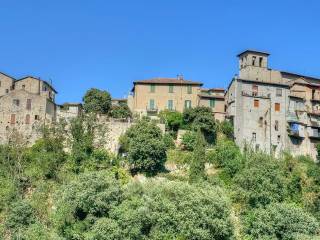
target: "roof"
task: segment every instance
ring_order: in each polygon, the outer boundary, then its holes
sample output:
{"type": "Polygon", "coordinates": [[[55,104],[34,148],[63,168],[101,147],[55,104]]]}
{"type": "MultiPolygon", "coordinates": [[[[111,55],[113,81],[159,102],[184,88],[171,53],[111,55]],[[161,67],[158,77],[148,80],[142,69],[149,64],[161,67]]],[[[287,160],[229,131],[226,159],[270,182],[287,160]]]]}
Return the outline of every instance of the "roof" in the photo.
{"type": "Polygon", "coordinates": [[[160,78],[155,78],[144,80],[140,80],[134,81],[134,84],[171,84],[188,85],[198,85],[202,86],[203,84],[202,82],[198,82],[194,81],[181,79],[175,78],[162,78],[158,77],[160,78]]]}
{"type": "Polygon", "coordinates": [[[0,72],[0,74],[1,74],[5,76],[14,80],[14,78],[10,76],[9,75],[2,72],[0,72]]]}
{"type": "Polygon", "coordinates": [[[226,90],[223,88],[210,88],[209,91],[223,92],[226,90]]]}
{"type": "Polygon", "coordinates": [[[288,72],[284,71],[280,71],[282,75],[283,74],[288,75],[294,77],[306,78],[310,80],[319,81],[320,81],[320,78],[312,77],[299,74],[288,72]]]}
{"type": "Polygon", "coordinates": [[[70,102],[66,102],[60,105],[63,106],[82,106],[82,103],[78,103],[74,102],[75,103],[70,102]]]}
{"type": "Polygon", "coordinates": [[[44,80],[37,78],[36,78],[32,76],[28,76],[24,77],[20,79],[15,80],[15,82],[21,81],[25,79],[30,78],[41,81],[45,83],[56,93],[58,93],[52,85],[48,82],[44,80]]]}
{"type": "Polygon", "coordinates": [[[237,78],[237,80],[244,82],[254,83],[262,85],[270,85],[279,86],[287,88],[289,88],[289,84],[280,83],[272,82],[266,82],[254,80],[245,79],[237,78]]]}
{"type": "Polygon", "coordinates": [[[251,53],[263,55],[267,56],[271,55],[267,52],[260,51],[248,49],[238,54],[237,57],[238,57],[246,53],[251,53]]]}

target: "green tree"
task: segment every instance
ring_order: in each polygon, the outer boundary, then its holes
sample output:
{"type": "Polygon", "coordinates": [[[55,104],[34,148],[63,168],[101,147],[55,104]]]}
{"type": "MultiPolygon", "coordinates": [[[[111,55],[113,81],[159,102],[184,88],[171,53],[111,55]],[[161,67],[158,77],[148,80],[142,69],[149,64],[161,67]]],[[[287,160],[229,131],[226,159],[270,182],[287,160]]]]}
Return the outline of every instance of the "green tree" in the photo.
{"type": "Polygon", "coordinates": [[[218,131],[225,135],[227,138],[233,140],[234,138],[234,128],[231,122],[226,120],[224,121],[223,121],[217,124],[218,131]]]}
{"type": "Polygon", "coordinates": [[[171,133],[176,134],[176,133],[182,125],[183,123],[183,116],[180,112],[176,111],[174,111],[164,110],[159,113],[160,121],[166,125],[166,129],[170,131],[171,133]]]}
{"type": "Polygon", "coordinates": [[[113,106],[112,107],[110,113],[111,117],[118,119],[121,119],[128,118],[132,117],[132,114],[127,104],[125,103],[120,103],[119,105],[113,106]]]}
{"type": "Polygon", "coordinates": [[[190,182],[197,182],[205,179],[206,178],[205,167],[205,160],[206,162],[205,155],[205,140],[200,130],[198,130],[196,138],[196,144],[193,152],[193,156],[192,161],[190,165],[189,176],[190,182]]]}
{"type": "Polygon", "coordinates": [[[245,229],[245,233],[248,235],[249,239],[273,239],[286,240],[297,239],[303,234],[307,240],[307,236],[309,237],[317,237],[320,231],[319,224],[314,217],[304,211],[300,208],[294,205],[283,203],[275,203],[267,206],[265,209],[263,208],[256,209],[252,211],[246,216],[244,221],[245,229]]]}
{"type": "Polygon", "coordinates": [[[150,174],[154,174],[160,171],[164,168],[164,163],[166,160],[166,147],[161,130],[155,123],[146,119],[142,119],[128,129],[124,136],[122,136],[120,141],[122,145],[122,151],[126,152],[128,156],[127,158],[130,165],[131,170],[133,173],[140,172],[144,172],[150,174]]]}
{"type": "Polygon", "coordinates": [[[183,113],[183,122],[186,127],[191,130],[198,131],[196,130],[200,129],[204,135],[207,142],[211,144],[215,142],[216,136],[216,128],[212,110],[210,108],[206,107],[197,107],[195,108],[185,109],[183,113]]]}
{"type": "Polygon", "coordinates": [[[198,132],[192,131],[186,131],[185,134],[183,134],[181,141],[182,149],[184,150],[193,151],[196,143],[197,133],[198,132]]]}
{"type": "Polygon", "coordinates": [[[109,113],[111,106],[111,98],[110,94],[106,91],[101,90],[94,88],[90,88],[86,93],[83,98],[83,103],[84,101],[83,107],[86,113],[90,113],[107,114],[109,113]]]}
{"type": "Polygon", "coordinates": [[[286,184],[284,172],[280,167],[278,163],[270,156],[263,154],[255,154],[255,153],[250,156],[247,156],[248,158],[246,162],[245,168],[241,171],[237,173],[234,179],[236,192],[236,200],[241,201],[247,204],[251,207],[254,208],[267,205],[273,202],[279,202],[285,199],[286,193],[286,184]]]}

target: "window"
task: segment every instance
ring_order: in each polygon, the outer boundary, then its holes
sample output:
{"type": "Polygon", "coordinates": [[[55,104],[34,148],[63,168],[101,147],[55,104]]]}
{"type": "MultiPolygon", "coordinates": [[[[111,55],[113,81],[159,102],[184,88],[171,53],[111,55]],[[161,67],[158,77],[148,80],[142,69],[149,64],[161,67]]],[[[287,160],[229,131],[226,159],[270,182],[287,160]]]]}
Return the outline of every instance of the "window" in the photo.
{"type": "Polygon", "coordinates": [[[156,85],[152,84],[150,86],[150,92],[154,93],[155,91],[155,86],[156,85]]]}
{"type": "Polygon", "coordinates": [[[6,89],[5,92],[8,93],[9,93],[9,89],[6,89]]]}
{"type": "Polygon", "coordinates": [[[275,111],[278,112],[280,111],[280,103],[275,103],[275,111]]]}
{"type": "Polygon", "coordinates": [[[18,106],[20,105],[20,100],[18,99],[13,99],[13,105],[18,106]]]}
{"type": "Polygon", "coordinates": [[[185,108],[191,108],[192,107],[191,104],[191,100],[185,100],[185,108]]]}
{"type": "Polygon", "coordinates": [[[27,99],[26,109],[29,110],[31,110],[31,99],[27,99]]]}
{"type": "Polygon", "coordinates": [[[16,115],[15,114],[11,114],[10,124],[15,124],[16,120],[16,115]]]}
{"type": "Polygon", "coordinates": [[[263,127],[263,117],[260,117],[259,120],[259,127],[263,127]]]}
{"type": "Polygon", "coordinates": [[[254,107],[257,108],[259,107],[259,100],[254,99],[254,107]]]}
{"type": "Polygon", "coordinates": [[[280,143],[281,137],[279,134],[277,137],[277,142],[280,143]]]}
{"type": "Polygon", "coordinates": [[[169,110],[173,110],[173,100],[168,100],[168,108],[169,110]]]}
{"type": "Polygon", "coordinates": [[[277,97],[281,97],[282,95],[282,89],[281,88],[277,88],[276,91],[276,95],[277,97]]]}
{"type": "Polygon", "coordinates": [[[22,89],[25,89],[25,85],[22,85],[22,89]]]}
{"type": "Polygon", "coordinates": [[[256,56],[252,56],[252,65],[255,66],[256,58],[256,56]]]}
{"type": "Polygon", "coordinates": [[[155,109],[155,103],[154,99],[150,99],[149,102],[149,108],[152,109],[150,110],[155,109]]]}
{"type": "Polygon", "coordinates": [[[173,93],[174,91],[174,86],[173,85],[169,85],[169,93],[173,93]]]}
{"type": "Polygon", "coordinates": [[[259,57],[259,67],[262,67],[263,59],[263,57],[259,57]]]}
{"type": "Polygon", "coordinates": [[[254,131],[252,134],[252,141],[255,142],[256,142],[256,133],[254,131]]]}
{"type": "Polygon", "coordinates": [[[1,86],[1,80],[0,82],[0,88],[1,86]]]}
{"type": "Polygon", "coordinates": [[[44,83],[42,86],[42,91],[47,91],[47,87],[44,83]]]}
{"type": "Polygon", "coordinates": [[[190,94],[192,93],[192,87],[193,86],[189,85],[187,87],[187,93],[190,94]]]}
{"type": "Polygon", "coordinates": [[[40,120],[40,116],[39,115],[35,115],[35,120],[40,120]]]}
{"type": "Polygon", "coordinates": [[[252,94],[253,96],[257,96],[258,94],[258,85],[252,85],[252,94]]]}
{"type": "Polygon", "coordinates": [[[210,107],[213,108],[215,107],[215,99],[210,99],[210,107]]]}
{"type": "Polygon", "coordinates": [[[277,131],[279,130],[279,123],[277,119],[275,122],[275,128],[274,126],[276,132],[277,131]]]}
{"type": "Polygon", "coordinates": [[[28,114],[26,115],[25,124],[30,124],[30,115],[28,114]]]}

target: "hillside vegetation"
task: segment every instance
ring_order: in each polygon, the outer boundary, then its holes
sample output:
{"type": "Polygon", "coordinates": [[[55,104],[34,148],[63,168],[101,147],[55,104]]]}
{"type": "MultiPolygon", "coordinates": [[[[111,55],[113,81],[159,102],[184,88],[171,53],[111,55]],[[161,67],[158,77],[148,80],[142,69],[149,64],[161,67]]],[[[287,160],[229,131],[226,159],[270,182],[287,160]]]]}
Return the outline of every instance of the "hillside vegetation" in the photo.
{"type": "Polygon", "coordinates": [[[162,121],[166,123],[167,133],[163,134],[154,122],[147,118],[137,121],[121,138],[121,147],[119,156],[112,155],[100,147],[96,142],[94,121],[84,116],[73,121],[68,132],[61,126],[44,129],[43,136],[31,147],[27,147],[19,134],[14,135],[7,144],[0,147],[0,233],[1,239],[83,239],[87,240],[110,239],[202,239],[249,239],[320,239],[320,167],[307,156],[293,157],[287,152],[279,158],[247,150],[242,153],[233,141],[232,128],[228,122],[218,123],[213,120],[207,108],[189,110],[183,114],[175,113],[162,113],[162,121]],[[189,133],[178,147],[173,143],[178,129],[185,129],[189,133]]]}

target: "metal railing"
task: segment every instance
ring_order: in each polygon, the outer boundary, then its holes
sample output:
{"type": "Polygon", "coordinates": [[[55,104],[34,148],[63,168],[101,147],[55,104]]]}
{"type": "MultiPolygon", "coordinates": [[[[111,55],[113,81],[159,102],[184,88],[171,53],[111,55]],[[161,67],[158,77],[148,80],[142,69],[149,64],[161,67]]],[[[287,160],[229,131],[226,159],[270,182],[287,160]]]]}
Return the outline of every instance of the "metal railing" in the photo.
{"type": "Polygon", "coordinates": [[[268,98],[270,98],[270,94],[268,94],[256,91],[242,91],[241,94],[242,92],[242,96],[253,97],[268,98]]]}

